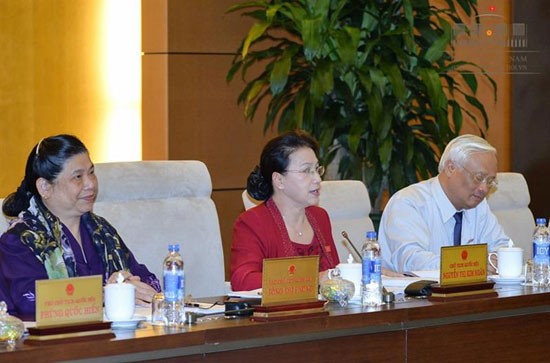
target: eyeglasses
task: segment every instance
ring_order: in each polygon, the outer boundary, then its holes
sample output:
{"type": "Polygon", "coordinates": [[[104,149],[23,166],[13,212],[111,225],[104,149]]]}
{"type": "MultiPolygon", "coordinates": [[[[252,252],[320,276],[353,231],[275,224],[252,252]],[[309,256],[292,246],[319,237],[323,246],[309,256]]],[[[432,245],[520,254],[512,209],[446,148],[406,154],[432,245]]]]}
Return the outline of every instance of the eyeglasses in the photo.
{"type": "Polygon", "coordinates": [[[461,168],[466,171],[470,176],[472,181],[477,185],[481,185],[482,183],[486,184],[488,188],[492,189],[497,187],[498,185],[498,180],[494,177],[485,176],[484,174],[480,173],[474,173],[464,167],[461,168]]]}
{"type": "Polygon", "coordinates": [[[286,170],[286,172],[290,172],[299,173],[305,174],[311,177],[312,177],[317,173],[320,177],[324,175],[325,171],[325,167],[323,166],[317,166],[302,170],[286,170]]]}

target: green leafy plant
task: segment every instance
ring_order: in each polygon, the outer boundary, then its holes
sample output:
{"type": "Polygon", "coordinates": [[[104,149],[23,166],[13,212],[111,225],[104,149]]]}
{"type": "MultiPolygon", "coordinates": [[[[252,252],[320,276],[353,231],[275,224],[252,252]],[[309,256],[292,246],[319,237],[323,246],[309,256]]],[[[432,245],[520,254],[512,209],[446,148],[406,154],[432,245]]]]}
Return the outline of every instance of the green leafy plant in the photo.
{"type": "Polygon", "coordinates": [[[337,154],[339,177],[363,180],[367,184],[372,202],[380,201],[381,192],[387,188],[392,193],[410,184],[437,174],[437,165],[442,148],[458,134],[464,122],[472,122],[483,136],[489,124],[485,108],[476,96],[479,79],[489,83],[493,89],[496,101],[496,83],[474,63],[453,59],[453,40],[458,30],[467,32],[463,19],[472,19],[477,15],[476,0],[440,0],[437,7],[427,0],[273,0],[238,3],[228,10],[254,19],[254,23],[244,39],[227,75],[227,80],[232,81],[239,72],[246,84],[237,101],[244,106],[245,119],[252,120],[262,102],[267,102],[264,130],[276,126],[279,132],[299,128],[309,131],[320,142],[322,163],[328,165],[337,154]]]}

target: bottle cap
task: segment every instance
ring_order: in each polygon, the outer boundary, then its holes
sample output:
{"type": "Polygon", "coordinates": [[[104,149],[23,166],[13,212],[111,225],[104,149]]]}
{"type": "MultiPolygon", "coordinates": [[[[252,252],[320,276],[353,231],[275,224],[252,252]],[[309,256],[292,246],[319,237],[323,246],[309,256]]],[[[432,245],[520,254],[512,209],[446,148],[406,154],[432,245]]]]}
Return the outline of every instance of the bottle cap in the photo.
{"type": "Polygon", "coordinates": [[[179,252],[180,248],[179,244],[171,244],[168,246],[168,250],[171,252],[179,252]]]}
{"type": "Polygon", "coordinates": [[[536,224],[539,225],[546,225],[546,218],[536,218],[536,224]]]}
{"type": "Polygon", "coordinates": [[[377,238],[377,233],[374,231],[368,231],[366,234],[367,239],[373,239],[377,238]]]}

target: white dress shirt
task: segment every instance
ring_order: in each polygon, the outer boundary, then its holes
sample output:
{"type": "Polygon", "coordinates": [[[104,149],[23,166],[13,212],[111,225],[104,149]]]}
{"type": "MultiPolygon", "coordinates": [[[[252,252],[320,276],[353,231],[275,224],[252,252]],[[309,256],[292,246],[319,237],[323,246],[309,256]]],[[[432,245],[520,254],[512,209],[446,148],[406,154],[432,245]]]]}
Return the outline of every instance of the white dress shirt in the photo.
{"type": "MultiPolygon", "coordinates": [[[[379,229],[379,240],[382,258],[382,266],[398,272],[403,272],[419,270],[435,270],[440,268],[440,255],[442,246],[453,246],[453,232],[455,224],[454,215],[457,211],[448,198],[442,188],[438,178],[434,178],[411,185],[401,190],[392,196],[384,210],[379,229]]],[[[485,198],[477,207],[463,211],[463,216],[461,238],[461,245],[487,243],[489,252],[495,251],[501,246],[507,245],[508,239],[494,214],[490,210],[485,198]]]]}

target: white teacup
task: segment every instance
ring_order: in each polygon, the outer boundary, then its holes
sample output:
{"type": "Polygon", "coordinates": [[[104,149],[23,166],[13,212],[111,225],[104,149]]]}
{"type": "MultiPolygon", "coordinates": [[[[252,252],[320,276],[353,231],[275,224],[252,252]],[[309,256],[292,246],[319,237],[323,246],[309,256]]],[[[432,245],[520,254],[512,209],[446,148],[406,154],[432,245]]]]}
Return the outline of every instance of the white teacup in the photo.
{"type": "Polygon", "coordinates": [[[340,276],[344,279],[353,282],[355,286],[355,292],[352,298],[356,298],[360,297],[361,291],[362,263],[341,263],[336,266],[340,272],[340,276]]]}
{"type": "Polygon", "coordinates": [[[505,278],[515,278],[521,276],[523,268],[523,249],[518,247],[500,247],[495,254],[495,252],[489,253],[489,258],[488,263],[496,270],[500,277],[505,278]],[[496,254],[498,259],[498,267],[493,264],[490,257],[496,254]]]}
{"type": "Polygon", "coordinates": [[[113,321],[125,321],[129,320],[133,317],[135,310],[135,286],[129,283],[114,283],[105,285],[104,290],[105,313],[108,320],[113,321]]]}

